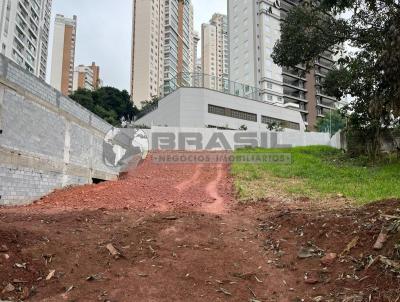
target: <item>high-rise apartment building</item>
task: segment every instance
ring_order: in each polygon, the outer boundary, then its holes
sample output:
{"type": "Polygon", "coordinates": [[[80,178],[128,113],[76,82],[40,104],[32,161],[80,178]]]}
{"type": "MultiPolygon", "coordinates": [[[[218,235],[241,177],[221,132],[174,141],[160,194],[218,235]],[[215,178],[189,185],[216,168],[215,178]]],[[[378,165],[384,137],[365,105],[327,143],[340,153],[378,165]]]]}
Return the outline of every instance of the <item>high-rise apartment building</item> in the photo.
{"type": "Polygon", "coordinates": [[[71,19],[58,14],[55,19],[52,55],[51,74],[51,80],[50,82],[53,87],[61,91],[65,95],[70,95],[73,91],[73,81],[74,71],[75,55],[76,37],[77,17],[75,16],[71,19]]]}
{"type": "Polygon", "coordinates": [[[192,72],[195,58],[194,57],[193,20],[193,7],[190,0],[133,0],[133,26],[132,49],[131,86],[131,93],[133,101],[137,107],[141,107],[141,103],[161,95],[164,89],[163,85],[169,85],[170,80],[187,81],[189,77],[188,73],[192,72]]]}
{"type": "Polygon", "coordinates": [[[196,62],[193,72],[194,76],[192,77],[193,79],[193,86],[196,87],[203,87],[203,77],[204,79],[202,68],[202,59],[197,57],[196,62]]]}
{"type": "Polygon", "coordinates": [[[222,90],[227,83],[229,76],[229,57],[228,34],[228,20],[226,15],[214,14],[209,24],[202,24],[202,68],[204,75],[204,85],[208,88],[222,90]]]}
{"type": "Polygon", "coordinates": [[[80,89],[96,90],[101,87],[100,72],[100,67],[95,64],[93,61],[92,65],[88,66],[80,65],[76,67],[75,68],[73,82],[73,91],[80,89]]]}
{"type": "Polygon", "coordinates": [[[294,69],[287,69],[274,64],[271,55],[275,44],[280,37],[281,20],[285,18],[288,11],[300,1],[270,0],[257,1],[249,0],[228,0],[230,64],[230,80],[248,85],[249,92],[254,87],[258,89],[258,95],[262,101],[273,103],[300,111],[309,130],[314,130],[318,117],[322,117],[335,106],[336,99],[326,95],[321,88],[321,84],[325,76],[332,66],[334,61],[332,54],[328,52],[321,54],[320,58],[316,61],[314,70],[307,73],[303,66],[298,66],[294,69]]]}
{"type": "Polygon", "coordinates": [[[197,57],[198,49],[198,44],[200,41],[200,34],[196,31],[194,31],[193,36],[193,63],[193,72],[195,72],[197,63],[198,55],[197,57]]]}
{"type": "Polygon", "coordinates": [[[0,0],[0,37],[1,53],[43,80],[46,78],[47,59],[48,55],[49,34],[52,0],[0,0]]]}
{"type": "Polygon", "coordinates": [[[177,82],[179,86],[182,83],[186,84],[191,82],[191,78],[190,74],[193,70],[193,54],[194,50],[193,35],[193,7],[190,0],[165,0],[166,13],[165,14],[165,58],[164,81],[167,86],[170,81],[177,82]]]}
{"type": "Polygon", "coordinates": [[[143,101],[147,101],[159,95],[161,87],[163,84],[165,33],[165,0],[156,0],[152,1],[146,0],[133,0],[133,23],[131,75],[131,95],[135,105],[140,108],[143,101]]]}

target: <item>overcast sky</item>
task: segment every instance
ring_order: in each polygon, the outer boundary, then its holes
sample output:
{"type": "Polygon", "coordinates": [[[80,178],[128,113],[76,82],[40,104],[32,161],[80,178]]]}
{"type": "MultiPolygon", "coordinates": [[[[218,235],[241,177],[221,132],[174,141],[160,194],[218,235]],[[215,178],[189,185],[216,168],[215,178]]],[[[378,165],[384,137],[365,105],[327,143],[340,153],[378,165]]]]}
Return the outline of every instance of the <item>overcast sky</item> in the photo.
{"type": "MultiPolygon", "coordinates": [[[[94,60],[101,68],[101,77],[105,85],[112,86],[129,91],[130,71],[131,37],[132,0],[53,0],[52,17],[51,23],[49,63],[47,75],[49,80],[51,70],[50,66],[53,35],[54,16],[58,13],[70,17],[74,15],[78,16],[77,39],[75,65],[83,64],[88,66],[94,60]]],[[[200,31],[202,23],[209,21],[213,13],[217,12],[226,14],[226,8],[227,0],[192,0],[194,7],[195,30],[200,31]]]]}

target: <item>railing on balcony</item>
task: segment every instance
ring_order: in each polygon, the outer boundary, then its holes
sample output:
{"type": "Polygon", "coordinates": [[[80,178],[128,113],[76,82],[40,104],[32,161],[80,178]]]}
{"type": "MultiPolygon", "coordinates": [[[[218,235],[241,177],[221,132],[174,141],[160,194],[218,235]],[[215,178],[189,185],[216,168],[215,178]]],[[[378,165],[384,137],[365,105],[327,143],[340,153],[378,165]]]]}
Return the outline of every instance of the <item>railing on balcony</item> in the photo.
{"type": "Polygon", "coordinates": [[[283,83],[297,88],[305,90],[305,86],[304,81],[300,80],[295,80],[295,81],[284,78],[283,79],[283,83]]]}
{"type": "Polygon", "coordinates": [[[326,101],[319,97],[317,97],[317,104],[320,105],[331,108],[335,108],[335,101],[326,101]]]}
{"type": "Polygon", "coordinates": [[[283,69],[283,73],[289,75],[293,76],[297,78],[301,78],[305,80],[306,76],[306,74],[305,70],[289,68],[284,67],[283,69]]]}
{"type": "Polygon", "coordinates": [[[255,100],[261,100],[261,96],[262,94],[260,89],[244,84],[228,80],[227,78],[214,76],[200,73],[180,73],[174,78],[167,81],[160,89],[160,98],[163,98],[167,96],[180,88],[184,87],[193,88],[203,88],[224,93],[227,94],[237,96],[248,99],[255,100]]]}

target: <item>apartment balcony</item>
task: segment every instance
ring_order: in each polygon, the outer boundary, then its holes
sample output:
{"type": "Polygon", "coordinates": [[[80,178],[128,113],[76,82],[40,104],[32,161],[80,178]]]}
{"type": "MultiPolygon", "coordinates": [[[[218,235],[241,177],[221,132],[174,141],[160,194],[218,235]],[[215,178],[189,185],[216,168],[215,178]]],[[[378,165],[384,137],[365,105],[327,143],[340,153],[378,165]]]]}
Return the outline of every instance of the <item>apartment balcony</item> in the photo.
{"type": "Polygon", "coordinates": [[[328,95],[323,91],[319,89],[317,89],[316,94],[317,98],[320,98],[322,100],[326,100],[328,102],[332,102],[336,103],[337,101],[338,100],[334,97],[328,95]]]}
{"type": "Polygon", "coordinates": [[[281,9],[285,14],[284,18],[285,16],[286,18],[286,13],[296,5],[296,4],[292,3],[294,2],[288,1],[281,1],[281,9]]]}
{"type": "Polygon", "coordinates": [[[24,61],[20,54],[19,55],[16,49],[13,49],[12,56],[15,62],[16,61],[19,65],[23,66],[21,65],[25,62],[24,61]]]}
{"type": "Polygon", "coordinates": [[[334,64],[333,61],[327,59],[323,57],[318,58],[315,62],[315,65],[318,66],[322,67],[329,70],[332,70],[334,64]]]}
{"type": "Polygon", "coordinates": [[[25,42],[25,35],[17,29],[15,37],[21,44],[24,44],[25,42]]]}
{"type": "Polygon", "coordinates": [[[305,82],[302,80],[296,78],[284,76],[283,79],[283,85],[284,87],[296,90],[301,90],[305,92],[307,91],[305,87],[305,82]]]}
{"type": "Polygon", "coordinates": [[[29,1],[27,0],[22,0],[24,1],[19,1],[22,3],[26,10],[28,10],[29,6],[29,1]]]}
{"type": "Polygon", "coordinates": [[[322,118],[330,115],[332,111],[333,108],[328,108],[321,107],[317,108],[317,116],[322,118]]]}
{"type": "Polygon", "coordinates": [[[293,92],[291,93],[286,91],[286,93],[284,90],[284,95],[283,100],[284,98],[284,103],[288,103],[292,102],[299,103],[307,103],[307,101],[305,98],[305,94],[301,94],[293,92]]]}
{"type": "Polygon", "coordinates": [[[307,101],[308,100],[302,99],[303,98],[297,96],[291,95],[285,93],[283,98],[284,102],[284,103],[283,107],[292,109],[298,111],[302,113],[308,113],[308,111],[306,107],[307,101]]]}
{"type": "Polygon", "coordinates": [[[33,22],[31,18],[30,20],[30,27],[32,31],[37,32],[38,32],[38,25],[33,22]]]}
{"type": "Polygon", "coordinates": [[[331,69],[321,65],[317,65],[319,66],[316,66],[315,70],[315,74],[323,78],[325,78],[327,74],[328,74],[331,69]]]}
{"type": "Polygon", "coordinates": [[[15,37],[13,44],[14,48],[18,50],[18,52],[22,55],[24,52],[24,45],[16,38],[15,37]]]}
{"type": "Polygon", "coordinates": [[[23,5],[22,6],[20,2],[19,4],[19,11],[23,18],[26,19],[27,19],[28,15],[29,16],[27,8],[26,9],[23,5]]]}
{"type": "Polygon", "coordinates": [[[320,58],[324,58],[323,59],[332,63],[334,63],[336,61],[334,57],[333,56],[332,52],[328,51],[323,52],[320,56],[320,58]]]}
{"type": "Polygon", "coordinates": [[[287,108],[298,111],[303,114],[308,114],[308,111],[305,106],[301,106],[301,104],[291,103],[286,103],[285,102],[284,107],[287,108]]]}
{"type": "Polygon", "coordinates": [[[282,74],[285,76],[286,76],[297,79],[301,79],[305,81],[306,81],[306,72],[303,70],[289,68],[285,68],[285,66],[282,70],[282,74]]]}

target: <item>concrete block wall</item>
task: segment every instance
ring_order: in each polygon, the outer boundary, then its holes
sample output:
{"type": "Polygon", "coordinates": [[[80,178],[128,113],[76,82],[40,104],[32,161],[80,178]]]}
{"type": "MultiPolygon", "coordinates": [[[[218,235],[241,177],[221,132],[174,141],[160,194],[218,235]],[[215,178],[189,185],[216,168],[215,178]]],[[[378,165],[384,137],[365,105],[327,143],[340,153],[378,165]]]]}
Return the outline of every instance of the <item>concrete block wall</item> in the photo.
{"type": "Polygon", "coordinates": [[[0,54],[0,205],[12,205],[28,203],[37,199],[53,191],[66,186],[88,184],[94,179],[112,180],[118,177],[118,171],[105,165],[103,161],[103,140],[106,133],[111,130],[112,126],[61,93],[6,58],[0,54]]]}

